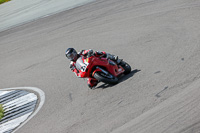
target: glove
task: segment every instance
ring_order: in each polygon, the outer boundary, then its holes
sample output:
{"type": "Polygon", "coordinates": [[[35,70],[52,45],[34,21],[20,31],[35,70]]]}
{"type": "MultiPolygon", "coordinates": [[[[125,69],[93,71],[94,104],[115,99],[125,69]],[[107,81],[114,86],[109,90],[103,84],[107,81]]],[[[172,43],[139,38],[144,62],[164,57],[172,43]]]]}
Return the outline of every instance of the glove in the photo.
{"type": "Polygon", "coordinates": [[[86,56],[91,57],[93,53],[93,50],[90,49],[88,52],[88,55],[86,56]]]}
{"type": "Polygon", "coordinates": [[[71,64],[69,66],[72,71],[75,69],[75,65],[74,67],[73,63],[69,63],[71,64]]]}

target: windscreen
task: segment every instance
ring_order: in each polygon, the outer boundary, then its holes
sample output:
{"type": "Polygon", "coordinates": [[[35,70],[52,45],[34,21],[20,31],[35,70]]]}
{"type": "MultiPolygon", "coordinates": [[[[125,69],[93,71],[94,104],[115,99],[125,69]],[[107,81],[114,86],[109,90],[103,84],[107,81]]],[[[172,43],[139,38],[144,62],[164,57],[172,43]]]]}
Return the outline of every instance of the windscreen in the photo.
{"type": "Polygon", "coordinates": [[[76,67],[77,69],[83,71],[81,72],[85,72],[87,67],[89,64],[90,63],[85,62],[84,64],[82,58],[83,57],[79,57],[76,62],[76,67]]]}
{"type": "Polygon", "coordinates": [[[85,65],[83,62],[82,58],[80,57],[79,57],[76,62],[76,68],[79,70],[81,70],[81,67],[85,65]]]}

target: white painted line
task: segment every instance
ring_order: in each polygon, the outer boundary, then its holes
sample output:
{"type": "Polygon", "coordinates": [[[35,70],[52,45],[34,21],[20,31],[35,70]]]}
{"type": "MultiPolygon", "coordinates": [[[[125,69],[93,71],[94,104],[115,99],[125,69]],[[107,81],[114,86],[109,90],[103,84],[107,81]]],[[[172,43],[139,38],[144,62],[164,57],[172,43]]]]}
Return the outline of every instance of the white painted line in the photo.
{"type": "MultiPolygon", "coordinates": [[[[15,88],[9,88],[1,89],[1,91],[5,91],[20,90],[27,90],[36,92],[39,97],[39,101],[40,99],[38,106],[35,111],[30,115],[32,116],[29,116],[30,114],[28,115],[29,117],[19,126],[13,131],[13,133],[15,132],[25,124],[32,118],[37,114],[42,107],[45,101],[45,95],[43,91],[38,88],[32,87],[19,87],[15,88]]],[[[12,125],[16,125],[14,124],[12,123],[12,125]]],[[[20,117],[21,119],[20,120],[23,118],[21,117],[20,117]]]]}

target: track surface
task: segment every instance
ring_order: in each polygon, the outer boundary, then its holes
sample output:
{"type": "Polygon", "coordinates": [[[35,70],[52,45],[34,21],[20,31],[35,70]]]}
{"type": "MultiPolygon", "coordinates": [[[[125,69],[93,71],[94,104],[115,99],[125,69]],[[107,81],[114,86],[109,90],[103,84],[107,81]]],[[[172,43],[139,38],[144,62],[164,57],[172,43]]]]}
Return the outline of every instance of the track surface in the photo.
{"type": "Polygon", "coordinates": [[[20,26],[0,33],[0,73],[1,77],[0,88],[6,88],[20,86],[31,86],[42,88],[45,93],[46,99],[45,104],[38,114],[19,130],[18,133],[95,133],[125,132],[150,133],[183,133],[200,133],[200,103],[199,105],[200,95],[200,30],[200,0],[107,0],[98,0],[98,1],[64,12],[20,26]],[[65,51],[68,47],[73,47],[79,50],[86,49],[103,50],[117,55],[125,60],[134,68],[131,74],[123,78],[119,84],[108,88],[100,83],[96,90],[89,90],[85,80],[76,78],[69,68],[69,62],[64,55],[65,51]],[[141,70],[135,74],[134,69],[141,70]]]}

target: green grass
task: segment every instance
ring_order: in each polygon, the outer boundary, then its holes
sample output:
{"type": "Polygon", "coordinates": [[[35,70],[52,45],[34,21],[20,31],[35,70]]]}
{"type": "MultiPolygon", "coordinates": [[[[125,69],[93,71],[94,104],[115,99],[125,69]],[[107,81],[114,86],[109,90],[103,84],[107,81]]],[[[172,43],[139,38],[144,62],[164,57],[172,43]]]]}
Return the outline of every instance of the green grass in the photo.
{"type": "Polygon", "coordinates": [[[2,104],[0,104],[0,120],[3,118],[4,114],[4,110],[2,106],[2,104]]]}
{"type": "Polygon", "coordinates": [[[0,4],[10,1],[11,0],[0,0],[0,4]]]}

